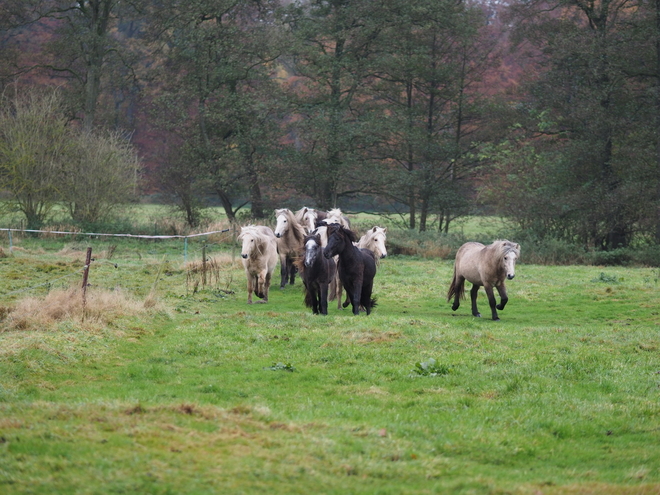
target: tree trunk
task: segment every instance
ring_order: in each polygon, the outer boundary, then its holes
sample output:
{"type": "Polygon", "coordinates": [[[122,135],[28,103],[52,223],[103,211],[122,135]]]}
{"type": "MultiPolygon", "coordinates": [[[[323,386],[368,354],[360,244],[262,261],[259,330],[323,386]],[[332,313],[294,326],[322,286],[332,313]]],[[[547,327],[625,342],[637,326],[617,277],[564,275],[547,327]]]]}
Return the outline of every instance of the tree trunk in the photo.
{"type": "Polygon", "coordinates": [[[236,218],[232,203],[228,195],[220,188],[216,188],[216,193],[220,199],[227,218],[232,225],[236,222],[236,218]]]}

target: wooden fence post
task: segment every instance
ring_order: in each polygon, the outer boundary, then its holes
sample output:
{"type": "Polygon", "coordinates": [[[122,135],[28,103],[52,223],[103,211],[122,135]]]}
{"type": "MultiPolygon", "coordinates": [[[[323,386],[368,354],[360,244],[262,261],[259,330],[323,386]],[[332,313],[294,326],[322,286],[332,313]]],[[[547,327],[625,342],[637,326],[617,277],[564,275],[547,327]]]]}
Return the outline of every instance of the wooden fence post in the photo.
{"type": "Polygon", "coordinates": [[[86,258],[83,276],[82,291],[82,310],[83,312],[82,317],[84,321],[86,301],[86,291],[88,283],[88,278],[91,261],[92,247],[87,248],[86,258]]]}

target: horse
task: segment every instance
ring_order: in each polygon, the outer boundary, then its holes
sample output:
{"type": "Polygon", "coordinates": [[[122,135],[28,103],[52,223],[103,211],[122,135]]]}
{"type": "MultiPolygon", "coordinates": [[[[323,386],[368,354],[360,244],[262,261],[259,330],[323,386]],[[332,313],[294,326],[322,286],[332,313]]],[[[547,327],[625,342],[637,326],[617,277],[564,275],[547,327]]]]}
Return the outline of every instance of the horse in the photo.
{"type": "Polygon", "coordinates": [[[304,239],[304,248],[301,252],[300,259],[296,261],[305,289],[305,303],[307,307],[311,307],[314,314],[328,315],[328,292],[331,281],[334,280],[336,273],[336,265],[334,259],[330,258],[325,258],[322,253],[323,249],[319,234],[307,234],[304,239]]]}
{"type": "Polygon", "coordinates": [[[368,230],[359,240],[357,246],[360,248],[368,249],[374,253],[377,261],[387,256],[387,251],[385,245],[387,228],[382,228],[375,225],[373,228],[368,230]]]}
{"type": "Polygon", "coordinates": [[[272,274],[278,261],[277,244],[276,238],[272,230],[266,226],[249,225],[242,227],[241,232],[238,237],[242,242],[241,256],[247,279],[248,298],[247,303],[252,304],[252,293],[254,292],[261,300],[256,303],[267,303],[269,290],[272,274]]]}
{"type": "Polygon", "coordinates": [[[323,252],[324,256],[328,259],[338,254],[339,258],[338,269],[339,277],[343,286],[350,298],[354,315],[358,315],[361,304],[365,309],[368,316],[377,301],[372,297],[373,282],[376,272],[376,264],[374,255],[371,251],[359,248],[353,244],[357,239],[355,234],[350,230],[338,224],[329,224],[327,227],[328,243],[323,252]]]}
{"type": "Polygon", "coordinates": [[[277,238],[277,243],[281,266],[281,281],[280,288],[284,288],[287,283],[293,285],[295,281],[295,277],[296,269],[293,263],[302,247],[305,234],[303,227],[299,224],[291,210],[285,208],[275,210],[277,223],[274,233],[277,238]]]}
{"type": "MultiPolygon", "coordinates": [[[[342,309],[348,305],[348,301],[343,307],[341,302],[342,296],[342,284],[339,278],[338,269],[330,283],[329,294],[329,301],[337,300],[337,309],[342,309]]],[[[328,226],[323,220],[317,223],[316,226],[312,233],[318,235],[320,239],[321,247],[326,248],[328,241],[328,236],[327,232],[328,226]]],[[[337,266],[339,265],[338,260],[338,256],[334,256],[334,260],[337,266]]]]}
{"type": "Polygon", "coordinates": [[[317,219],[317,225],[319,221],[321,221],[326,224],[337,223],[341,225],[347,229],[351,229],[350,220],[342,212],[339,208],[335,208],[328,211],[326,215],[325,219],[317,219]]]}
{"type": "Polygon", "coordinates": [[[462,245],[457,252],[455,261],[453,278],[447,296],[449,302],[453,296],[455,299],[451,310],[456,311],[460,305],[460,299],[464,299],[464,286],[466,280],[473,284],[470,292],[472,307],[472,316],[481,317],[476,304],[479,287],[483,286],[486,292],[492,313],[492,320],[499,320],[497,310],[503,310],[508,301],[505,283],[505,279],[513,280],[515,273],[515,265],[520,253],[520,245],[506,240],[497,240],[487,247],[477,242],[469,242],[462,245]],[[500,296],[500,305],[496,304],[493,286],[497,289],[500,296]]]}
{"type": "Polygon", "coordinates": [[[327,216],[326,212],[316,210],[312,208],[304,207],[299,210],[295,212],[295,216],[301,226],[305,229],[306,233],[312,232],[315,228],[316,222],[324,220],[327,216]]]}

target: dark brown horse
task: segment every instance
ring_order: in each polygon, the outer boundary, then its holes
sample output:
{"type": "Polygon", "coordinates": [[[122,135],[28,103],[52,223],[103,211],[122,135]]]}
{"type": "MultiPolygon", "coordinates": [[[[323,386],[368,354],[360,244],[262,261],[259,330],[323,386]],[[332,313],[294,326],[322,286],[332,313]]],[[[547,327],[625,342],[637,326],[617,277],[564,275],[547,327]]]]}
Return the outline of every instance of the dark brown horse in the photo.
{"type": "Polygon", "coordinates": [[[336,265],[334,259],[324,257],[320,236],[317,234],[308,234],[304,239],[304,249],[296,262],[305,288],[305,303],[307,307],[311,307],[314,314],[328,315],[328,292],[330,282],[334,279],[336,272],[336,265]]]}
{"type": "Polygon", "coordinates": [[[377,301],[372,297],[373,282],[376,272],[376,264],[374,255],[371,251],[359,248],[353,244],[357,239],[356,235],[350,230],[345,228],[338,224],[330,224],[327,228],[328,242],[322,253],[327,259],[339,255],[338,271],[340,280],[350,299],[354,315],[358,315],[361,304],[365,309],[368,316],[377,301]]]}
{"type": "Polygon", "coordinates": [[[505,280],[514,278],[516,261],[520,255],[520,245],[506,240],[498,240],[487,246],[477,242],[468,242],[461,246],[457,252],[454,268],[454,275],[447,295],[448,301],[454,296],[453,311],[457,310],[460,305],[460,299],[464,298],[464,285],[466,280],[473,284],[470,292],[472,305],[472,313],[476,318],[481,316],[477,308],[477,296],[479,287],[484,286],[492,313],[492,320],[499,320],[497,310],[503,310],[508,301],[505,284],[505,280]],[[500,305],[496,303],[493,288],[496,288],[500,296],[500,305]]]}

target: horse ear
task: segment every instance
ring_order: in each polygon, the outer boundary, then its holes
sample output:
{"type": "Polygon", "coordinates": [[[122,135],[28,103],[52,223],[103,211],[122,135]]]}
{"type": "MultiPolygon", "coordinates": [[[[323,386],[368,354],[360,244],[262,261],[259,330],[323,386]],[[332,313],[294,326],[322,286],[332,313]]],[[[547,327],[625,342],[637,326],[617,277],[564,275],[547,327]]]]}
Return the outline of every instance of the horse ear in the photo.
{"type": "Polygon", "coordinates": [[[516,247],[516,250],[520,252],[520,244],[516,244],[515,249],[516,247]]]}
{"type": "Polygon", "coordinates": [[[376,233],[377,231],[377,226],[374,226],[372,230],[373,233],[376,233]]]}

